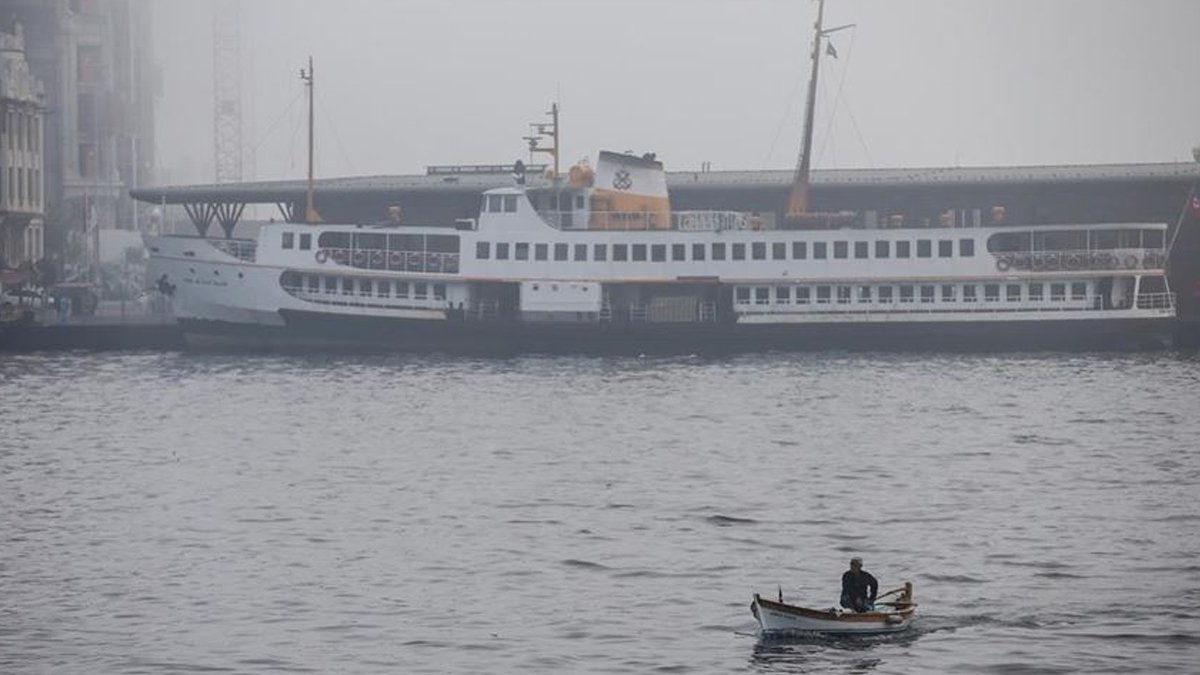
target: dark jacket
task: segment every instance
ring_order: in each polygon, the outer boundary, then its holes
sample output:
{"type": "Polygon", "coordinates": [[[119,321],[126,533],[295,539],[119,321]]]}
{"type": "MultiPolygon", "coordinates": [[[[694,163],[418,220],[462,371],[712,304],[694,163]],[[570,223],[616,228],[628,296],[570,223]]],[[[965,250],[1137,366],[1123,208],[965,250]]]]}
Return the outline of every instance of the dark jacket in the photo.
{"type": "Polygon", "coordinates": [[[852,600],[865,599],[872,604],[877,596],[878,588],[877,580],[869,573],[863,570],[856,571],[848,570],[842,576],[842,598],[852,600]]]}

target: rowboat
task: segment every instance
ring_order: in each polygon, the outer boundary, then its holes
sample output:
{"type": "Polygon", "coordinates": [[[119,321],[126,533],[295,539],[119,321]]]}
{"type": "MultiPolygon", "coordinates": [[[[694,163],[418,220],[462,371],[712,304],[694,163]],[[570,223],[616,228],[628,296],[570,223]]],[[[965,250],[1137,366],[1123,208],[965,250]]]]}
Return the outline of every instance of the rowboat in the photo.
{"type": "Polygon", "coordinates": [[[781,595],[779,601],[768,600],[756,593],[750,609],[759,623],[763,634],[813,633],[834,634],[875,634],[900,632],[909,628],[915,615],[917,604],[913,602],[912,584],[906,582],[904,586],[885,593],[880,598],[896,595],[896,600],[888,602],[876,602],[872,611],[858,612],[836,608],[825,610],[813,609],[784,603],[781,595]]]}

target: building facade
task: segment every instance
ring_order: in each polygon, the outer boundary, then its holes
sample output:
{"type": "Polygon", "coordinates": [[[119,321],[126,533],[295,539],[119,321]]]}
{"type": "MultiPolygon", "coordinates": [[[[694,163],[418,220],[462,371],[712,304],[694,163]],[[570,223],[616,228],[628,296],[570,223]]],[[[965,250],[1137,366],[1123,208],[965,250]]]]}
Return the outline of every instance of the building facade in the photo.
{"type": "Polygon", "coordinates": [[[100,229],[139,229],[148,210],[128,197],[130,190],[154,180],[154,105],[161,91],[161,76],[152,54],[152,0],[0,0],[0,23],[15,20],[23,25],[26,56],[31,73],[45,84],[46,109],[44,153],[45,250],[63,279],[95,279],[100,229]]]}
{"type": "Polygon", "coordinates": [[[46,115],[46,93],[43,83],[31,74],[25,55],[25,37],[23,27],[16,23],[10,32],[0,31],[0,276],[0,288],[19,285],[27,280],[34,263],[42,259],[44,254],[45,192],[44,185],[44,130],[46,115]]]}

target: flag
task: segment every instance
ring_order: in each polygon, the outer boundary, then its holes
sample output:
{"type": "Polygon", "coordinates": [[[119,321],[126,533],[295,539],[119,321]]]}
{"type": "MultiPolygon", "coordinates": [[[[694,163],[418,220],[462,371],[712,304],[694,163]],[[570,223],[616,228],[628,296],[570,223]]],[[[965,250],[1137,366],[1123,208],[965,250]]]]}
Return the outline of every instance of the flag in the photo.
{"type": "Polygon", "coordinates": [[[827,43],[826,53],[830,56],[834,58],[838,57],[837,51],[831,41],[827,43]]]}
{"type": "Polygon", "coordinates": [[[1189,207],[1193,215],[1200,218],[1200,194],[1193,193],[1189,203],[1189,207]]]}

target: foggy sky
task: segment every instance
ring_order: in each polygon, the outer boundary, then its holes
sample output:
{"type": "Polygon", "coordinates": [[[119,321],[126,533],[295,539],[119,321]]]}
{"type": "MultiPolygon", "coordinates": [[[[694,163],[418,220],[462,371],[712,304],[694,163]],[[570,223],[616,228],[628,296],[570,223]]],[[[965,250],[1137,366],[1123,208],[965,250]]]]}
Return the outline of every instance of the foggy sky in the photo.
{"type": "MultiPolygon", "coordinates": [[[[814,0],[242,0],[244,137],[253,157],[246,179],[298,179],[305,173],[304,114],[298,71],[310,54],[316,59],[318,176],[421,173],[428,164],[502,163],[528,158],[522,138],[555,99],[562,105],[563,165],[605,149],[656,152],[668,170],[721,169],[791,168],[798,150],[812,26],[817,6],[814,0]]],[[[823,58],[815,146],[816,168],[1014,165],[1188,161],[1200,138],[1200,3],[1195,0],[827,0],[826,27],[855,22],[857,28],[833,36],[839,59],[823,58]]],[[[213,181],[211,2],[155,2],[155,44],[165,83],[157,121],[160,184],[213,181]]]]}

